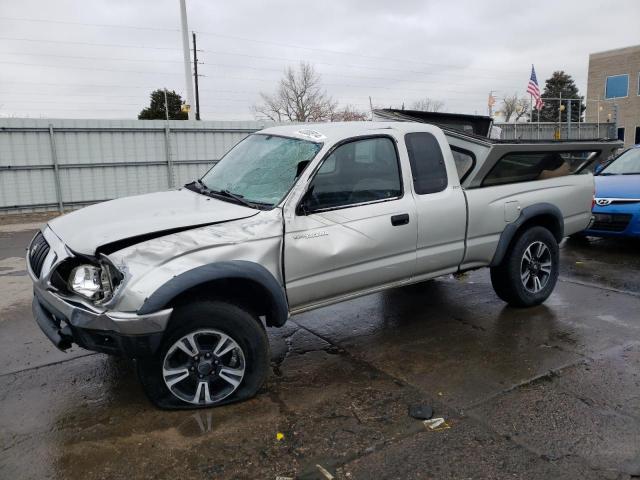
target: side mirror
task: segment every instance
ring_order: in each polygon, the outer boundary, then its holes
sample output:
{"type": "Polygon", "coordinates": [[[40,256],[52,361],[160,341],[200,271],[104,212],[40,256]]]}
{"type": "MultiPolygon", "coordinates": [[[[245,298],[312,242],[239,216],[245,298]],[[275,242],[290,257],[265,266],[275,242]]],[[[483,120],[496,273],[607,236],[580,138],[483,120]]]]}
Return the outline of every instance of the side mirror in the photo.
{"type": "Polygon", "coordinates": [[[595,166],[594,171],[594,175],[597,175],[604,169],[605,165],[601,164],[599,164],[595,166]]]}
{"type": "Polygon", "coordinates": [[[296,214],[302,216],[307,215],[312,212],[312,204],[313,184],[305,193],[298,204],[296,210],[296,214]]]}
{"type": "Polygon", "coordinates": [[[306,161],[302,161],[297,164],[296,174],[295,179],[299,178],[309,164],[310,162],[310,160],[304,160],[306,161]]]}

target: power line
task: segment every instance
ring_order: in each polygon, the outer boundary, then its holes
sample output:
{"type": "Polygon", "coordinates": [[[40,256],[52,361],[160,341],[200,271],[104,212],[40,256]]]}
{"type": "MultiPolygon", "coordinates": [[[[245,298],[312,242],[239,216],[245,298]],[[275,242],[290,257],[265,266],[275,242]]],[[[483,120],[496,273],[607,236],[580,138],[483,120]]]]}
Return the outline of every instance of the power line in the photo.
{"type": "Polygon", "coordinates": [[[179,32],[179,29],[159,27],[133,26],[129,25],[106,24],[90,23],[44,19],[22,18],[0,16],[0,20],[15,21],[33,22],[50,23],[68,25],[85,26],[109,28],[133,29],[138,30],[161,31],[168,31],[179,32]]]}
{"type": "MultiPolygon", "coordinates": [[[[313,60],[312,65],[321,65],[334,66],[344,68],[357,68],[373,70],[377,71],[381,70],[405,73],[411,73],[425,75],[442,75],[442,72],[430,72],[419,70],[410,70],[403,68],[395,68],[355,64],[350,62],[346,63],[337,63],[313,60]]],[[[266,56],[260,55],[246,54],[235,52],[229,52],[213,51],[208,49],[205,50],[207,54],[233,56],[260,59],[273,60],[291,62],[299,62],[303,60],[299,58],[297,59],[283,57],[266,56]]],[[[475,78],[495,79],[495,75],[482,77],[480,76],[474,75],[475,78]]],[[[496,73],[501,73],[500,71],[496,71],[496,73]]],[[[517,76],[520,77],[519,73],[517,76]]]]}
{"type": "MultiPolygon", "coordinates": [[[[407,63],[415,63],[443,68],[466,69],[470,68],[464,65],[444,64],[420,61],[415,59],[399,58],[394,58],[362,54],[310,47],[266,40],[250,39],[250,38],[227,35],[216,33],[197,30],[199,34],[250,42],[266,44],[271,44],[276,46],[292,48],[347,56],[352,57],[369,58],[377,61],[381,60],[407,63]]],[[[495,69],[485,69],[475,68],[475,70],[485,71],[495,73],[495,69]]]]}
{"type": "Polygon", "coordinates": [[[47,40],[39,39],[9,37],[0,37],[0,40],[21,41],[29,42],[46,43],[69,44],[75,45],[92,46],[105,47],[128,48],[148,49],[159,50],[174,50],[181,51],[181,48],[169,47],[164,47],[148,46],[125,44],[109,44],[85,42],[73,41],[68,41],[45,39],[47,40]]]}
{"type": "MultiPolygon", "coordinates": [[[[0,55],[8,55],[24,57],[29,56],[77,59],[99,61],[97,60],[116,61],[159,63],[184,63],[179,60],[161,60],[132,58],[90,56],[43,54],[22,52],[0,52],[0,55]]],[[[314,62],[314,64],[356,68],[365,68],[375,70],[380,70],[393,71],[405,73],[415,73],[423,75],[443,75],[439,72],[430,72],[396,69],[392,69],[381,67],[374,67],[350,65],[344,65],[326,62],[314,62]]],[[[322,73],[322,75],[352,78],[378,79],[382,80],[397,81],[413,83],[426,83],[421,80],[411,80],[388,77],[364,76],[343,74],[327,73],[322,73]]],[[[282,72],[281,68],[256,67],[245,65],[237,65],[203,62],[199,62],[199,65],[232,68],[245,68],[257,70],[267,70],[271,71],[282,72]]],[[[270,57],[233,53],[215,52],[207,51],[207,53],[255,58],[270,59],[277,59],[277,57],[270,57]]],[[[481,78],[492,79],[495,77],[483,77],[474,75],[475,78],[481,78]]],[[[124,70],[113,70],[116,71],[126,71],[124,70]]],[[[68,68],[74,68],[72,65],[68,68]]],[[[451,85],[451,82],[446,82],[451,85]]]]}
{"type": "Polygon", "coordinates": [[[160,63],[183,63],[179,60],[164,60],[132,58],[119,58],[111,57],[89,56],[63,55],[51,54],[44,54],[24,52],[0,52],[0,55],[8,55],[24,57],[25,56],[49,57],[58,58],[64,58],[88,60],[127,61],[139,63],[139,62],[160,63]]]}
{"type": "Polygon", "coordinates": [[[101,71],[142,74],[153,75],[181,75],[181,74],[173,72],[142,71],[114,69],[110,68],[88,67],[57,65],[52,65],[22,62],[0,61],[0,64],[9,64],[27,66],[31,66],[49,68],[65,69],[78,70],[101,71]]]}
{"type": "MultiPolygon", "coordinates": [[[[360,79],[371,80],[381,80],[395,82],[400,82],[418,84],[433,85],[433,84],[423,80],[399,78],[371,76],[355,75],[333,73],[322,73],[322,76],[329,76],[360,79]]],[[[257,67],[246,65],[235,65],[203,62],[202,64],[206,67],[211,66],[227,68],[248,69],[262,71],[272,71],[282,73],[282,69],[262,67],[257,67]]],[[[458,83],[454,83],[447,81],[447,85],[455,85],[464,86],[467,84],[458,83]]]]}
{"type": "MultiPolygon", "coordinates": [[[[53,65],[19,62],[0,61],[0,64],[9,64],[34,67],[52,68],[68,70],[105,71],[109,72],[130,73],[148,75],[182,75],[174,72],[139,71],[108,68],[53,65]]],[[[335,74],[328,73],[327,76],[332,76],[370,80],[382,80],[394,82],[401,82],[413,84],[426,84],[425,88],[437,89],[440,91],[446,91],[454,93],[469,93],[468,91],[464,91],[445,89],[433,84],[418,80],[409,80],[381,77],[371,77],[347,75],[335,74]]],[[[393,88],[379,85],[358,85],[338,83],[327,83],[323,82],[323,86],[328,86],[354,88],[391,89],[393,88]]],[[[234,66],[223,64],[211,64],[209,65],[230,68],[244,68],[262,71],[277,71],[274,69],[246,66],[234,66]]],[[[225,78],[240,80],[244,80],[266,82],[271,82],[271,80],[263,77],[258,78],[254,77],[242,77],[225,75],[225,78]]],[[[424,90],[410,89],[401,86],[402,90],[421,92],[424,94],[424,90]]],[[[457,85],[450,82],[446,83],[450,85],[457,85]]],[[[456,84],[463,86],[463,84],[456,84]]]]}
{"type": "MultiPolygon", "coordinates": [[[[506,71],[500,72],[493,69],[485,69],[463,65],[436,63],[404,58],[394,58],[348,52],[293,44],[282,42],[260,39],[255,39],[206,31],[196,30],[196,32],[202,35],[219,37],[248,42],[257,43],[324,53],[347,56],[351,58],[356,57],[372,59],[407,63],[415,63],[443,68],[484,71],[494,73],[505,73],[506,71]]],[[[55,23],[59,24],[114,28],[179,32],[179,29],[172,29],[168,28],[110,24],[101,24],[65,21],[42,19],[34,19],[7,17],[0,17],[3,20],[33,22],[55,23]]],[[[171,49],[167,47],[129,46],[135,48],[171,49]]],[[[93,44],[99,46],[127,47],[125,45],[93,44]]],[[[40,40],[28,39],[15,39],[13,40],[36,41],[40,40]]],[[[67,43],[89,44],[83,42],[63,42],[67,43]]]]}
{"type": "MultiPolygon", "coordinates": [[[[76,69],[120,72],[144,74],[175,75],[179,74],[172,72],[142,71],[127,70],[108,68],[55,65],[40,64],[21,62],[0,61],[2,63],[29,66],[41,66],[47,68],[76,69]]],[[[406,83],[432,85],[426,81],[417,79],[408,79],[389,77],[354,75],[325,72],[322,76],[330,76],[370,80],[380,80],[406,83]]],[[[71,56],[72,55],[55,55],[35,54],[33,56],[82,59],[89,60],[116,60],[139,62],[139,61],[156,63],[156,60],[138,59],[130,59],[103,57],[71,56]]],[[[261,67],[245,65],[238,65],[202,62],[200,65],[235,69],[248,69],[262,71],[271,71],[280,73],[283,71],[277,68],[261,67]]],[[[179,61],[161,60],[158,62],[183,63],[179,61]]],[[[461,83],[454,83],[447,81],[447,85],[466,85],[461,83]]],[[[1,54],[18,55],[13,53],[0,52],[1,54]]],[[[31,54],[19,54],[22,56],[31,54]]],[[[516,87],[504,87],[507,88],[518,88],[516,87]]]]}

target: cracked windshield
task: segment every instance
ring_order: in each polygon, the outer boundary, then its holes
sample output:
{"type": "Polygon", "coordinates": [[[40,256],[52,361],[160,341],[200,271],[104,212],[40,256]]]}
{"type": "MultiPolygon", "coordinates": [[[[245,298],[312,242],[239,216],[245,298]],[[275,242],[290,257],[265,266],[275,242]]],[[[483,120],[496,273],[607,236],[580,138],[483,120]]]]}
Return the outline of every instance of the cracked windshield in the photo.
{"type": "Polygon", "coordinates": [[[323,144],[298,139],[259,134],[250,136],[236,146],[214,167],[201,180],[206,187],[213,191],[227,191],[252,203],[274,205],[278,203],[290,189],[295,179],[304,168],[315,156],[323,144]]]}

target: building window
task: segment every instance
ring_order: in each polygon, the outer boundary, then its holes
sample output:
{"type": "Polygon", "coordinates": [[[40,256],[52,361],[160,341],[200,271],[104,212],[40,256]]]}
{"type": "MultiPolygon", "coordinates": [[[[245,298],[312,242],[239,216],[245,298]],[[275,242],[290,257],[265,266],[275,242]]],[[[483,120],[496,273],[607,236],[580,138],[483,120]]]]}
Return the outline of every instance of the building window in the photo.
{"type": "Polygon", "coordinates": [[[617,132],[618,140],[623,141],[625,140],[625,128],[623,127],[619,127],[617,130],[617,132]]]}
{"type": "Polygon", "coordinates": [[[635,131],[635,139],[634,144],[640,144],[640,126],[636,126],[635,131]]]}
{"type": "Polygon", "coordinates": [[[605,91],[605,98],[608,99],[619,98],[628,96],[629,75],[627,74],[620,75],[608,76],[606,80],[605,91]]]}

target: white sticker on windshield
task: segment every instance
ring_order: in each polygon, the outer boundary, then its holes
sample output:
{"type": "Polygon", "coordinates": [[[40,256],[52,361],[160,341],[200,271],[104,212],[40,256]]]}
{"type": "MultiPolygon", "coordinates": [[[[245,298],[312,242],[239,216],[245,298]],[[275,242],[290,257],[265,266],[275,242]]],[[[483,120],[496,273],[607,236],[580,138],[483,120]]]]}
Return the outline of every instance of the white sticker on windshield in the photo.
{"type": "Polygon", "coordinates": [[[317,141],[323,140],[327,138],[326,136],[317,131],[310,129],[301,129],[303,130],[299,130],[295,133],[301,136],[309,137],[317,141]]]}

